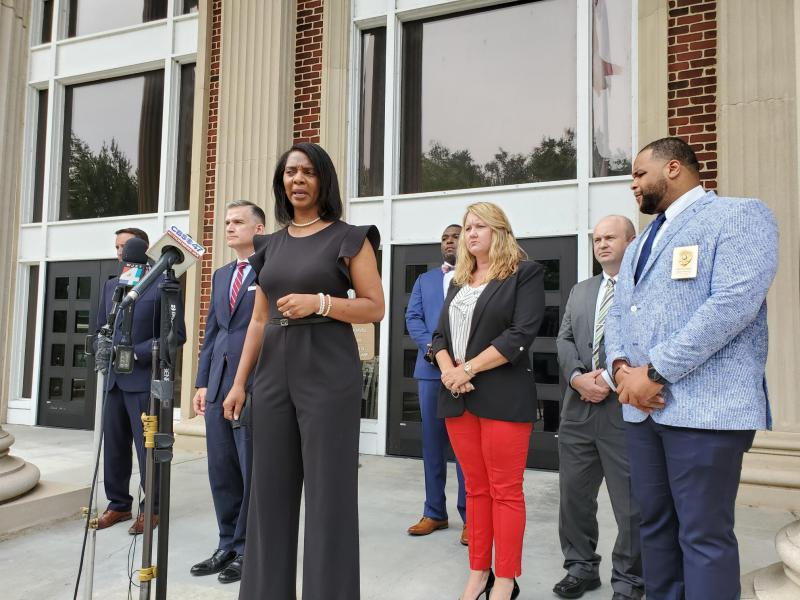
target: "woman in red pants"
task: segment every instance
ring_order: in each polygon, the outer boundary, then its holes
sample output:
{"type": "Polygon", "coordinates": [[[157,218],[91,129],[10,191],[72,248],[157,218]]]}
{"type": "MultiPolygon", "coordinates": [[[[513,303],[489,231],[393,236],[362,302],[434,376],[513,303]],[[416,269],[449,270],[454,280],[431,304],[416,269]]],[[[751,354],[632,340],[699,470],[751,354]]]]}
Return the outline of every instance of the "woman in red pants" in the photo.
{"type": "Polygon", "coordinates": [[[496,204],[478,203],[468,206],[459,243],[455,274],[447,295],[437,331],[433,334],[432,351],[441,370],[443,386],[438,403],[439,416],[444,417],[452,446],[464,472],[467,496],[470,573],[461,600],[475,600],[485,594],[491,600],[508,600],[518,597],[519,589],[515,579],[521,572],[521,556],[526,516],[523,492],[523,476],[536,405],[536,390],[528,352],[543,318],[545,303],[542,266],[526,260],[527,256],[517,243],[505,213],[496,204]],[[494,546],[494,573],[491,567],[494,546]]]}

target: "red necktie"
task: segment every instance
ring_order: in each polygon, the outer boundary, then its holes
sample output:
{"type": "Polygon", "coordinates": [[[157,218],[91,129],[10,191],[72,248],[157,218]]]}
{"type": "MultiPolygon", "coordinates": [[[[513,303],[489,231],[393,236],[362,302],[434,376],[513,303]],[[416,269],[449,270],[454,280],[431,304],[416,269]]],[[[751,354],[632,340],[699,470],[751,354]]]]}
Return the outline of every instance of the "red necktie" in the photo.
{"type": "Polygon", "coordinates": [[[233,312],[236,302],[243,280],[243,273],[248,264],[247,260],[238,263],[235,279],[231,290],[230,299],[230,311],[233,312]]]}

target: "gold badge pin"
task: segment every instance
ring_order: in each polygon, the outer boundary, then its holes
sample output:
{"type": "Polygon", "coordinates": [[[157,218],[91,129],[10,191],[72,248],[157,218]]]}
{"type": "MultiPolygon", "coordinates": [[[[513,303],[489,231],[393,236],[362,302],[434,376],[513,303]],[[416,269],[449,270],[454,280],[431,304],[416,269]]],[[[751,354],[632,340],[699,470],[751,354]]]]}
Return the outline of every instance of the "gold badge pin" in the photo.
{"type": "Polygon", "coordinates": [[[685,279],[691,279],[697,277],[697,272],[699,256],[699,246],[695,245],[693,246],[677,247],[673,249],[672,279],[676,280],[685,279]]]}

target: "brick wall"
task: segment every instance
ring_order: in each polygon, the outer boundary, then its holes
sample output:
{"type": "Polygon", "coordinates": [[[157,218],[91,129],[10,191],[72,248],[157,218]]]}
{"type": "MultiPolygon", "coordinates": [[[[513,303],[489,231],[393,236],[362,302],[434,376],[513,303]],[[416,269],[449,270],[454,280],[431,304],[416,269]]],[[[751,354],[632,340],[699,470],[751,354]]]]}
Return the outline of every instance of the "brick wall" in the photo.
{"type": "Polygon", "coordinates": [[[321,86],[323,18],[323,0],[297,0],[297,23],[295,69],[295,91],[293,137],[295,142],[306,141],[320,143],[320,108],[321,86]]]}
{"type": "Polygon", "coordinates": [[[213,239],[216,196],[216,168],[219,95],[220,90],[219,83],[221,51],[222,21],[222,0],[212,0],[211,8],[212,16],[209,89],[208,120],[208,128],[205,159],[206,172],[203,190],[203,220],[200,243],[207,249],[201,260],[199,340],[198,351],[203,341],[206,322],[211,296],[212,260],[213,239]]]}
{"type": "Polygon", "coordinates": [[[717,0],[669,0],[668,27],[668,123],[670,135],[682,137],[691,144],[701,165],[701,177],[706,189],[717,189],[717,106],[716,102],[717,80],[717,0]]]}

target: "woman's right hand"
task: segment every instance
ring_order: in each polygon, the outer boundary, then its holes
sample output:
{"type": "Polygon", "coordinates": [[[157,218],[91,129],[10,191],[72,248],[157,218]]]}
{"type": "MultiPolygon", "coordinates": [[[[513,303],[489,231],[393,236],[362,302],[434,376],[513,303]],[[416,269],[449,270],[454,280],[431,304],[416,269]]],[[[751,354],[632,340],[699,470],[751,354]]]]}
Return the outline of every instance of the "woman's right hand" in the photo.
{"type": "Polygon", "coordinates": [[[226,420],[238,420],[243,406],[245,402],[245,389],[240,386],[234,385],[229,392],[223,403],[223,415],[226,420]]]}

